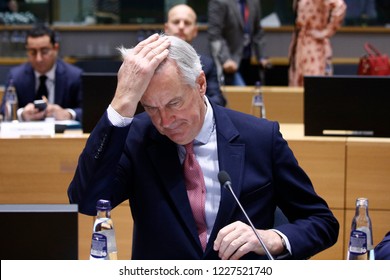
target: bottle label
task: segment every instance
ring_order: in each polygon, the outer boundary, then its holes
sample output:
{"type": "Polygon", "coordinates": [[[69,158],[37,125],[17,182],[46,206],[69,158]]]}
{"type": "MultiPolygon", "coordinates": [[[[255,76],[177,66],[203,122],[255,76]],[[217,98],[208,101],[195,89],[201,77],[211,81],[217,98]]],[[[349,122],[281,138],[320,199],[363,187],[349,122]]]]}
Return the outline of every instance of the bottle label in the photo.
{"type": "Polygon", "coordinates": [[[96,259],[107,259],[107,238],[105,235],[98,233],[93,233],[92,236],[91,250],[90,253],[91,258],[96,259]]]}
{"type": "Polygon", "coordinates": [[[352,231],[351,231],[349,248],[349,252],[352,254],[358,255],[362,255],[367,253],[367,235],[365,232],[358,230],[354,230],[352,231]]]}
{"type": "Polygon", "coordinates": [[[263,99],[262,95],[258,94],[259,95],[254,95],[252,100],[252,104],[253,106],[257,106],[258,107],[263,106],[264,102],[263,104],[263,99]]]}

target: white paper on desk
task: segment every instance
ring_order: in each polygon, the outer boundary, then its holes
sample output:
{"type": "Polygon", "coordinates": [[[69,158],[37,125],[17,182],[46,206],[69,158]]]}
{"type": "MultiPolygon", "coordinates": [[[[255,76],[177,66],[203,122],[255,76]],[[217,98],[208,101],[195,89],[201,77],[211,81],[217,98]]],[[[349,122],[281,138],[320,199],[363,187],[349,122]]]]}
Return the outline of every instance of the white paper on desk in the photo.
{"type": "Polygon", "coordinates": [[[0,136],[4,138],[14,138],[32,136],[46,137],[50,137],[54,136],[55,132],[55,126],[54,122],[35,121],[37,122],[2,122],[0,128],[0,136]]]}

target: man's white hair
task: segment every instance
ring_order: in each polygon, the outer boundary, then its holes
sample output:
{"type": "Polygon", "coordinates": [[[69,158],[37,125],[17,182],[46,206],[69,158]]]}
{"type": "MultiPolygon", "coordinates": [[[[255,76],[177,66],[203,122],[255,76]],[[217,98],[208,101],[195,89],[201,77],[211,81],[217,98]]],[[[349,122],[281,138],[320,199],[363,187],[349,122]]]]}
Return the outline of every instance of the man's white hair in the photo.
{"type": "MultiPolygon", "coordinates": [[[[178,70],[178,74],[182,76],[184,83],[189,85],[195,88],[197,79],[199,75],[202,70],[202,66],[200,61],[200,57],[192,46],[183,40],[175,36],[169,36],[164,34],[160,34],[161,37],[165,37],[169,38],[170,44],[168,57],[155,69],[157,74],[167,61],[171,61],[176,63],[178,70]]],[[[129,50],[130,51],[133,49],[127,49],[123,47],[118,48],[124,58],[129,50]]]]}

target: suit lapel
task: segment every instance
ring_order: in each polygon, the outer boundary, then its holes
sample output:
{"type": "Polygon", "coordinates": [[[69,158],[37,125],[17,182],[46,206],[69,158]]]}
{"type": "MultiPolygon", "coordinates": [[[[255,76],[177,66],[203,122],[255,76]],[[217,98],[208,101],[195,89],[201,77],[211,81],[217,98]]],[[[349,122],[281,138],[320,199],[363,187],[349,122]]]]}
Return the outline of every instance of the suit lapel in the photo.
{"type": "MultiPolygon", "coordinates": [[[[243,158],[244,150],[244,146],[235,146],[226,142],[225,144],[219,144],[219,149],[223,150],[224,155],[220,154],[219,158],[220,170],[224,170],[230,175],[232,184],[232,188],[235,194],[239,197],[239,193],[241,192],[241,176],[243,167],[244,157],[243,158]]],[[[210,236],[210,241],[214,241],[220,229],[230,223],[232,215],[238,206],[231,193],[228,189],[221,187],[221,196],[220,205],[217,216],[215,222],[214,227],[210,236]]]]}
{"type": "Polygon", "coordinates": [[[249,31],[252,35],[253,31],[253,27],[254,23],[256,24],[260,24],[260,21],[259,23],[255,23],[256,14],[255,16],[256,7],[255,3],[253,1],[247,0],[248,9],[249,11],[249,15],[247,24],[249,25],[249,31]]]}
{"type": "Polygon", "coordinates": [[[26,93],[27,93],[25,98],[27,102],[26,103],[25,105],[35,99],[36,92],[35,88],[36,90],[35,74],[33,69],[30,63],[27,63],[25,68],[24,71],[25,77],[23,81],[24,82],[21,92],[26,93]]]}
{"type": "Polygon", "coordinates": [[[241,27],[244,28],[244,22],[239,5],[240,4],[236,1],[228,1],[228,5],[232,6],[231,7],[231,10],[233,10],[237,19],[239,22],[241,27]]]}
{"type": "MultiPolygon", "coordinates": [[[[216,120],[216,124],[218,128],[217,140],[218,148],[219,165],[220,171],[224,170],[231,176],[232,188],[238,198],[240,193],[244,166],[245,145],[241,143],[236,143],[235,139],[239,136],[239,132],[238,132],[228,116],[216,106],[214,106],[214,115],[216,120]]],[[[229,223],[234,212],[238,206],[229,190],[221,186],[221,198],[219,210],[216,219],[210,238],[211,244],[218,234],[219,229],[225,226],[229,223]]]]}
{"type": "Polygon", "coordinates": [[[188,198],[183,177],[182,168],[178,155],[176,143],[175,144],[165,137],[157,134],[156,131],[156,145],[151,145],[148,151],[157,173],[157,175],[162,182],[162,187],[166,190],[167,195],[175,209],[176,214],[179,216],[186,228],[195,242],[199,243],[199,250],[202,250],[192,212],[188,198]]]}
{"type": "Polygon", "coordinates": [[[63,99],[65,95],[64,94],[65,86],[63,86],[67,83],[65,82],[67,77],[62,64],[60,61],[57,61],[56,71],[55,76],[55,92],[54,97],[56,105],[57,104],[64,104],[63,99]]]}

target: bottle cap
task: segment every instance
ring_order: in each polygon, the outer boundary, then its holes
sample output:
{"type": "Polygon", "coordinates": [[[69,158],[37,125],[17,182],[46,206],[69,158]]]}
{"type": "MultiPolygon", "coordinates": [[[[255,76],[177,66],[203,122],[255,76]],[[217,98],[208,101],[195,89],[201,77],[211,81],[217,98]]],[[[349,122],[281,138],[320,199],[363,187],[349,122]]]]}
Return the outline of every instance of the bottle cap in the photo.
{"type": "Polygon", "coordinates": [[[368,206],[368,198],[362,197],[360,197],[356,199],[356,205],[359,206],[368,206]]]}
{"type": "Polygon", "coordinates": [[[96,209],[99,210],[110,210],[112,208],[111,205],[110,201],[108,200],[106,200],[100,199],[97,203],[96,209]]]}

